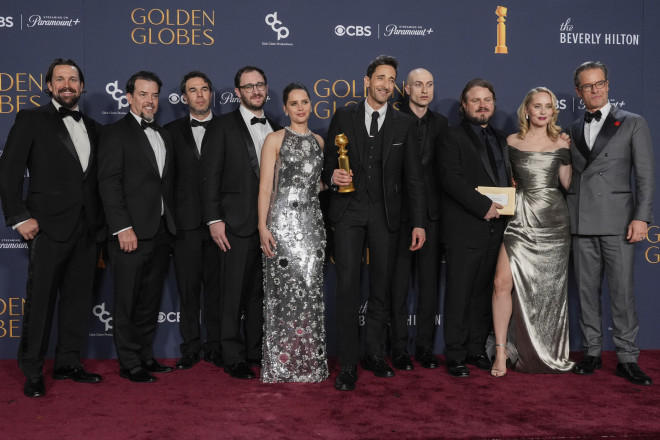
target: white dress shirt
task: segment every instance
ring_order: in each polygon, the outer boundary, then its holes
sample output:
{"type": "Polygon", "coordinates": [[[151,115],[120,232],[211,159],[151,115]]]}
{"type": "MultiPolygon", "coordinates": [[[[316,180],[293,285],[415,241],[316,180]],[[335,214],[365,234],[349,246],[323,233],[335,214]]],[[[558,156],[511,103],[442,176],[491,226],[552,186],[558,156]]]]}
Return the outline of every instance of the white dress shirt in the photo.
{"type": "Polygon", "coordinates": [[[604,124],[605,121],[611,109],[611,105],[608,101],[608,103],[600,109],[601,113],[601,118],[598,122],[594,119],[589,123],[585,122],[584,127],[584,132],[585,140],[590,150],[592,149],[596,138],[604,124]]]}

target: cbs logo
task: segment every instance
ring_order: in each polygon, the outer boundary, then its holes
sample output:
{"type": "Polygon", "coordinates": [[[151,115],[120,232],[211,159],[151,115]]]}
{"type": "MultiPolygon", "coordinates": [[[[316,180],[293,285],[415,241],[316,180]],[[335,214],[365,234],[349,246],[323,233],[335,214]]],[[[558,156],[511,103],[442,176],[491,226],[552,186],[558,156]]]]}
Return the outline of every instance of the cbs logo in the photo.
{"type": "Polygon", "coordinates": [[[13,27],[13,17],[9,16],[9,17],[0,16],[0,28],[5,27],[9,28],[13,27]]]}
{"type": "Polygon", "coordinates": [[[371,26],[358,26],[348,25],[350,26],[337,25],[335,28],[335,34],[338,36],[359,36],[357,37],[364,36],[368,37],[371,36],[371,26]]]}

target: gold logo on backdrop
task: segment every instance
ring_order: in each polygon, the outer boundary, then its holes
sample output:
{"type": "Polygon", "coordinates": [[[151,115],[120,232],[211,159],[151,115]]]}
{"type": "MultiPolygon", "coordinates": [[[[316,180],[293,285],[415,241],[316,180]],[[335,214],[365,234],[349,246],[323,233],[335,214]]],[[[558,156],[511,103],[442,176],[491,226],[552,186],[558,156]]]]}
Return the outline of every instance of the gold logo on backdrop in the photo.
{"type": "Polygon", "coordinates": [[[0,72],[0,114],[16,113],[22,109],[22,108],[40,106],[39,100],[43,89],[43,74],[34,75],[26,72],[8,73],[0,72]]]}
{"type": "Polygon", "coordinates": [[[495,53],[500,54],[508,54],[508,49],[506,45],[506,29],[505,18],[507,15],[507,8],[502,6],[498,6],[495,13],[498,17],[497,34],[497,45],[495,48],[495,53]]]}
{"type": "Polygon", "coordinates": [[[652,264],[656,264],[660,263],[660,248],[657,246],[660,241],[660,237],[659,228],[656,224],[648,227],[647,235],[644,241],[648,241],[648,242],[656,245],[650,246],[646,249],[645,253],[645,257],[647,262],[652,264]]]}
{"type": "MultiPolygon", "coordinates": [[[[314,83],[313,90],[315,97],[321,99],[315,100],[313,110],[316,117],[320,119],[330,119],[338,107],[346,106],[357,103],[366,98],[368,93],[361,80],[349,80],[339,79],[332,81],[325,78],[320,78],[314,83]]],[[[404,82],[400,86],[395,84],[394,91],[394,101],[391,102],[394,109],[398,110],[402,100],[405,95],[404,82]]]]}
{"type": "Polygon", "coordinates": [[[18,297],[11,297],[4,299],[0,298],[0,338],[8,337],[9,338],[16,338],[20,337],[21,319],[24,313],[25,299],[18,297]]]}
{"type": "Polygon", "coordinates": [[[135,44],[162,45],[212,46],[215,42],[212,34],[215,23],[215,10],[208,11],[197,9],[188,10],[178,9],[153,9],[135,8],[130,15],[131,22],[136,26],[131,32],[131,39],[135,44]]]}

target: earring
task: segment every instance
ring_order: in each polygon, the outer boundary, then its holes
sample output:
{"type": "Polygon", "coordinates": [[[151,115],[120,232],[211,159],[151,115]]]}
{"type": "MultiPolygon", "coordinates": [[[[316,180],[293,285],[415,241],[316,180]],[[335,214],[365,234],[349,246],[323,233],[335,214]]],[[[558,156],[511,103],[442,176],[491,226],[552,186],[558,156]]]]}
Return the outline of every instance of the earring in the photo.
{"type": "Polygon", "coordinates": [[[529,115],[525,115],[527,121],[528,119],[529,121],[529,115]]]}

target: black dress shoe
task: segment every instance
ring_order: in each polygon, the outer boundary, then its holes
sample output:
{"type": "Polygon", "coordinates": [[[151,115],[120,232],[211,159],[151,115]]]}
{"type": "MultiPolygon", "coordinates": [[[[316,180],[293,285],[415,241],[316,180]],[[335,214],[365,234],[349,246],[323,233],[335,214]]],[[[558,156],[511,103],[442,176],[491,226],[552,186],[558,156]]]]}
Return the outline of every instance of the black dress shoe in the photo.
{"type": "Polygon", "coordinates": [[[448,373],[455,377],[470,377],[470,372],[466,365],[464,361],[448,361],[447,364],[448,373]]]}
{"type": "Polygon", "coordinates": [[[255,378],[255,374],[247,365],[245,361],[238,361],[229,366],[225,366],[224,371],[230,374],[231,377],[239,379],[251,379],[255,378]]]}
{"type": "Polygon", "coordinates": [[[376,377],[394,377],[394,372],[381,355],[369,355],[364,358],[362,365],[365,370],[372,371],[376,377]]]}
{"type": "Polygon", "coordinates": [[[148,371],[141,367],[138,367],[131,370],[127,369],[120,369],[120,377],[128,379],[133,382],[143,383],[147,383],[154,382],[158,380],[155,376],[151,375],[148,371]]]}
{"type": "Polygon", "coordinates": [[[577,374],[586,375],[594,374],[594,370],[602,368],[602,362],[601,357],[587,355],[574,367],[573,372],[577,374]]]}
{"type": "Polygon", "coordinates": [[[176,362],[176,369],[183,370],[192,368],[195,364],[199,362],[200,359],[199,354],[190,354],[184,356],[176,362]]]}
{"type": "Polygon", "coordinates": [[[650,377],[645,374],[640,368],[637,363],[618,363],[615,374],[626,379],[632,383],[638,385],[651,385],[652,381],[650,377]]]}
{"type": "Polygon", "coordinates": [[[211,363],[217,367],[219,368],[223,368],[223,359],[220,351],[214,350],[209,353],[205,353],[204,360],[207,362],[211,363]]]}
{"type": "Polygon", "coordinates": [[[415,369],[409,355],[404,352],[396,354],[392,356],[392,364],[394,368],[401,370],[409,371],[415,369]]]}
{"type": "Polygon", "coordinates": [[[423,351],[415,356],[416,360],[420,363],[422,367],[429,369],[433,369],[438,368],[439,364],[439,359],[432,354],[431,351],[423,351]]]}
{"type": "Polygon", "coordinates": [[[343,391],[350,391],[355,389],[355,385],[358,378],[357,373],[357,365],[349,365],[347,366],[342,366],[340,372],[335,381],[334,386],[336,390],[343,391]]]}
{"type": "Polygon", "coordinates": [[[476,355],[469,355],[466,360],[467,364],[473,365],[480,369],[485,370],[490,370],[492,366],[492,363],[488,357],[484,354],[480,354],[476,355]]]}
{"type": "Polygon", "coordinates": [[[262,364],[262,359],[246,359],[246,364],[250,367],[257,367],[261,368],[262,364]]]}
{"type": "Polygon", "coordinates": [[[40,377],[28,378],[27,377],[24,388],[24,392],[25,396],[30,397],[41,397],[45,395],[45,388],[43,378],[42,376],[38,376],[40,377]]]}
{"type": "Polygon", "coordinates": [[[87,383],[97,383],[101,382],[102,378],[100,375],[91,373],[85,371],[82,365],[78,365],[74,366],[69,366],[56,368],[53,373],[52,377],[57,380],[71,379],[76,382],[87,383]]]}
{"type": "Polygon", "coordinates": [[[173,371],[174,369],[173,367],[162,365],[158,363],[154,358],[150,360],[142,363],[142,367],[149,373],[165,373],[173,371]]]}

